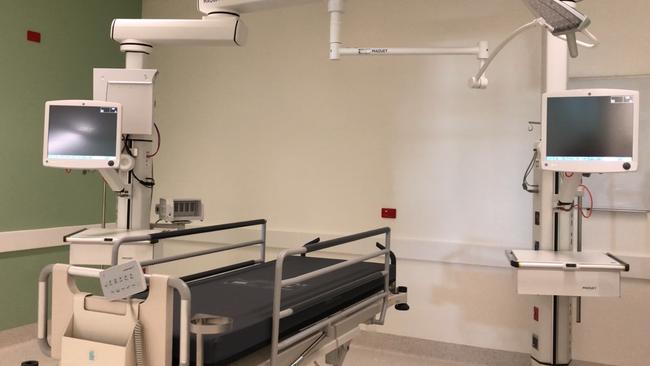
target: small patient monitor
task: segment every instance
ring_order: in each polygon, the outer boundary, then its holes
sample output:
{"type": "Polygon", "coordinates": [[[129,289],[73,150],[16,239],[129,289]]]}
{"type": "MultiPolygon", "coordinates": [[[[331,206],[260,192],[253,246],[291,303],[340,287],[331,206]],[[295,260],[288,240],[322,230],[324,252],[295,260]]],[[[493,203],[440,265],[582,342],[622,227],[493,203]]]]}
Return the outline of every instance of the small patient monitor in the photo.
{"type": "Polygon", "coordinates": [[[121,148],[121,127],[122,109],[121,104],[108,102],[85,100],[46,101],[45,111],[43,161],[43,166],[74,169],[102,169],[118,167],[121,148]]]}
{"type": "Polygon", "coordinates": [[[588,90],[571,90],[544,94],[542,101],[542,138],[541,165],[544,170],[592,173],[636,171],[638,166],[639,114],[639,92],[628,90],[592,89],[588,90]]]}

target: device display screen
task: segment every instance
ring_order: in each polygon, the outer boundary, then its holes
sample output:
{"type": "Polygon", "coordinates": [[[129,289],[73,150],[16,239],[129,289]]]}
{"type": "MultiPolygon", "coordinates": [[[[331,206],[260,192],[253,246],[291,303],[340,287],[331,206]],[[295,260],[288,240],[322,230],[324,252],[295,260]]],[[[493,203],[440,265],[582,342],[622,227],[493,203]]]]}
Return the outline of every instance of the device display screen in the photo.
{"type": "Polygon", "coordinates": [[[117,108],[111,107],[52,105],[49,110],[48,143],[48,159],[73,159],[102,160],[115,159],[117,153],[116,147],[118,116],[117,108]]]}
{"type": "Polygon", "coordinates": [[[575,97],[548,97],[547,108],[547,141],[546,150],[547,160],[561,160],[570,161],[589,160],[630,162],[633,157],[634,119],[634,96],[577,96],[575,97]]]}

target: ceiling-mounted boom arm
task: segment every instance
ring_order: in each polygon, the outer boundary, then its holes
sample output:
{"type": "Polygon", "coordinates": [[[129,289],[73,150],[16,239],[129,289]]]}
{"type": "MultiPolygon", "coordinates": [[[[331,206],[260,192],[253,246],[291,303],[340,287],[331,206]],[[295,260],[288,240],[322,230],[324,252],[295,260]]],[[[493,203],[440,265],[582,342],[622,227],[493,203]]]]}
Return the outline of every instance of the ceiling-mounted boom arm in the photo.
{"type": "Polygon", "coordinates": [[[291,6],[317,1],[319,0],[197,0],[197,9],[206,16],[200,19],[114,19],[111,29],[111,38],[121,44],[122,52],[142,52],[149,53],[153,45],[202,45],[225,46],[243,46],[247,39],[247,28],[240,18],[240,14],[269,9],[291,6]]]}
{"type": "Polygon", "coordinates": [[[523,0],[531,11],[539,17],[512,32],[505,40],[492,50],[488,51],[488,41],[480,41],[477,47],[445,48],[345,48],[341,39],[341,32],[344,9],[343,4],[344,0],[328,0],[328,10],[330,14],[330,59],[337,60],[344,56],[382,56],[405,55],[472,55],[476,56],[480,64],[478,73],[468,81],[471,88],[486,89],[488,82],[485,73],[494,59],[505,46],[518,35],[529,29],[539,26],[545,28],[554,35],[567,41],[571,56],[576,58],[578,45],[590,48],[598,45],[598,40],[586,29],[590,24],[589,18],[575,9],[575,5],[572,1],[554,0],[523,0]],[[576,41],[576,32],[582,32],[593,42],[592,44],[576,41]]]}
{"type": "Polygon", "coordinates": [[[112,39],[124,46],[130,45],[145,45],[149,46],[160,45],[171,45],[175,44],[188,45],[241,46],[245,44],[247,36],[247,28],[237,15],[225,14],[206,15],[203,19],[189,19],[185,20],[175,19],[115,19],[112,24],[111,35],[112,39]]]}
{"type": "MultiPolygon", "coordinates": [[[[338,60],[343,56],[394,56],[398,55],[402,56],[407,55],[458,55],[475,56],[479,62],[479,67],[482,67],[489,58],[488,41],[479,41],[475,47],[455,47],[433,48],[349,48],[343,47],[341,36],[342,21],[344,12],[344,0],[328,0],[328,11],[330,15],[330,49],[329,56],[331,60],[338,60]]],[[[481,88],[486,88],[488,81],[483,72],[482,77],[477,80],[472,87],[481,88]]]]}
{"type": "Polygon", "coordinates": [[[232,13],[241,14],[277,8],[305,4],[322,0],[197,0],[197,9],[202,13],[206,15],[218,13],[232,13]]]}
{"type": "MultiPolygon", "coordinates": [[[[111,33],[112,38],[120,43],[122,51],[143,54],[148,54],[154,44],[186,44],[240,46],[245,44],[248,30],[240,18],[240,14],[245,13],[314,2],[320,0],[197,0],[197,9],[205,15],[201,20],[118,19],[113,22],[111,33]]],[[[482,89],[487,87],[488,81],[485,74],[489,66],[499,52],[514,38],[525,31],[536,26],[543,26],[554,35],[565,39],[569,45],[570,55],[577,57],[577,46],[593,47],[598,44],[597,39],[585,29],[591,24],[589,18],[574,9],[575,3],[561,0],[523,0],[529,9],[539,17],[517,29],[490,53],[487,41],[481,41],[472,47],[421,48],[386,48],[382,47],[356,48],[343,47],[341,32],[344,9],[344,0],[328,0],[328,11],[330,15],[330,43],[329,56],[331,60],[337,60],[344,56],[440,55],[466,55],[475,56],[479,62],[479,70],[469,83],[470,87],[482,89]],[[575,32],[583,32],[592,40],[593,44],[576,41],[575,32]]]]}

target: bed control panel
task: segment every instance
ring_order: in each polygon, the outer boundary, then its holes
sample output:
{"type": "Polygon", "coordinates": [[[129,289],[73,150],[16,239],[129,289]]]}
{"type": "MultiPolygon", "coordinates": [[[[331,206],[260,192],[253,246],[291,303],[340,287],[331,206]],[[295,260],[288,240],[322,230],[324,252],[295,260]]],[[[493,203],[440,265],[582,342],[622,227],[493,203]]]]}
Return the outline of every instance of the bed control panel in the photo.
{"type": "Polygon", "coordinates": [[[114,300],[127,298],[144,291],[147,289],[144,273],[138,261],[131,261],[108,268],[100,273],[100,282],[104,297],[114,300]]]}

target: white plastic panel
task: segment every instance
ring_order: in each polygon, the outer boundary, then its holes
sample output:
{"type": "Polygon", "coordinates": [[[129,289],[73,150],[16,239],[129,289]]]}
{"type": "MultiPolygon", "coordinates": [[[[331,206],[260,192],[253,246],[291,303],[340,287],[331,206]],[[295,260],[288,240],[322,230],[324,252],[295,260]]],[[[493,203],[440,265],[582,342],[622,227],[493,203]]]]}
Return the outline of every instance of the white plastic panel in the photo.
{"type": "Polygon", "coordinates": [[[601,252],[573,252],[569,251],[531,250],[512,250],[513,253],[520,267],[525,268],[555,268],[562,269],[570,266],[577,269],[614,270],[620,271],[625,270],[625,266],[608,255],[601,252]]]}
{"type": "MultiPolygon", "coordinates": [[[[112,245],[110,244],[70,244],[70,264],[77,265],[111,265],[112,245]]],[[[142,261],[154,259],[154,244],[135,244],[129,243],[121,246],[118,264],[133,260],[142,261]]]]}
{"type": "Polygon", "coordinates": [[[620,297],[620,284],[621,272],[626,271],[627,266],[606,254],[593,252],[560,252],[548,251],[514,250],[509,256],[512,264],[517,270],[517,279],[518,293],[525,295],[545,295],[595,297],[620,297]]]}
{"type": "Polygon", "coordinates": [[[568,296],[597,297],[620,297],[620,272],[610,271],[572,271],[541,269],[519,269],[517,272],[518,293],[524,295],[545,295],[568,296]]]}
{"type": "Polygon", "coordinates": [[[108,69],[98,68],[94,70],[93,87],[93,100],[121,103],[123,108],[122,115],[122,134],[151,135],[153,131],[154,85],[158,70],[150,69],[108,69]]]}

